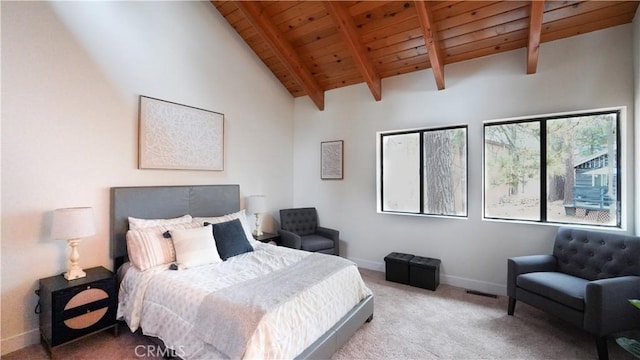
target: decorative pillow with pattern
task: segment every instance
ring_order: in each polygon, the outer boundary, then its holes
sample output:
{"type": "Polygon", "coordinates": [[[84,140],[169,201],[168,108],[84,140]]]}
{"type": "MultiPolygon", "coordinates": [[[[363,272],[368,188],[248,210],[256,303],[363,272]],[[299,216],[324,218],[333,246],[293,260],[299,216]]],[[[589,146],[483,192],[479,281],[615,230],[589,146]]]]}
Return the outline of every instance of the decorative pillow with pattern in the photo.
{"type": "Polygon", "coordinates": [[[178,224],[190,223],[193,221],[192,216],[188,214],[183,216],[175,218],[167,219],[143,219],[132,217],[128,217],[129,227],[130,230],[135,230],[153,227],[169,225],[178,224]]]}
{"type": "Polygon", "coordinates": [[[129,230],[126,235],[127,250],[129,259],[134,266],[141,271],[159,265],[171,263],[176,261],[176,256],[174,246],[170,236],[164,235],[167,231],[175,229],[190,229],[198,227],[202,227],[202,225],[194,222],[179,224],[173,224],[161,226],[151,227],[135,230],[129,230]]]}

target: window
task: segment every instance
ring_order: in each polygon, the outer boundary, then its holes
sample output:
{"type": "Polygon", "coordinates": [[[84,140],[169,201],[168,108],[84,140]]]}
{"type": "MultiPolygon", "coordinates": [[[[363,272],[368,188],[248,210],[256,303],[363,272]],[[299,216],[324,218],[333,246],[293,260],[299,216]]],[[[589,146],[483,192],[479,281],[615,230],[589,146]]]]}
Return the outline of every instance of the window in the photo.
{"type": "Polygon", "coordinates": [[[521,120],[484,123],[484,217],[491,219],[519,220],[552,223],[581,224],[615,227],[621,227],[620,194],[620,123],[621,109],[555,115],[521,120]]]}
{"type": "Polygon", "coordinates": [[[467,126],[457,126],[453,127],[379,133],[378,186],[378,209],[382,212],[454,216],[467,216],[467,126]]]}

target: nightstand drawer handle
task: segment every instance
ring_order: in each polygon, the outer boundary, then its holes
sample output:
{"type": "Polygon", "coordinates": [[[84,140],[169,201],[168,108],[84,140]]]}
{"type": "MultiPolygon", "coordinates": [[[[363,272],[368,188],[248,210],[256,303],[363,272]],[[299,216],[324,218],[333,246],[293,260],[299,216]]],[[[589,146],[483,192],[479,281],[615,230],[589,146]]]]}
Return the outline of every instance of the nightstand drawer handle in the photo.
{"type": "Polygon", "coordinates": [[[72,329],[81,329],[89,327],[93,325],[102,319],[106,314],[108,309],[106,306],[105,308],[99,309],[92,312],[87,311],[87,313],[64,321],[64,324],[68,327],[72,329]]]}
{"type": "Polygon", "coordinates": [[[84,305],[100,300],[110,298],[107,292],[101,289],[95,288],[89,288],[80,292],[71,298],[67,303],[63,309],[66,310],[79,306],[84,305]]]}

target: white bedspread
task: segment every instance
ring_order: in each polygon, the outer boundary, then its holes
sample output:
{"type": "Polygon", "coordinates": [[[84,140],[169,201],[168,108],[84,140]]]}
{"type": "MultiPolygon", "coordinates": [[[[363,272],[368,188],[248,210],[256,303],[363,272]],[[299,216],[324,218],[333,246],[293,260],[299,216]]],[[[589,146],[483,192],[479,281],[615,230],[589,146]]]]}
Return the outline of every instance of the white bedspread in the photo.
{"type": "MultiPolygon", "coordinates": [[[[126,320],[133,332],[140,326],[146,335],[159,337],[180,356],[185,359],[207,359],[228,357],[203,340],[204,335],[194,330],[199,322],[198,310],[207,295],[246,281],[259,278],[274,271],[293,266],[311,253],[260,243],[254,252],[243,254],[229,259],[221,264],[203,266],[186,270],[172,271],[163,266],[140,272],[133,268],[127,272],[121,284],[119,296],[118,318],[126,320]]],[[[249,340],[243,358],[254,359],[270,358],[275,359],[294,358],[331,327],[353,307],[371,293],[361,278],[356,265],[344,267],[321,281],[305,289],[263,316],[249,340]]]]}

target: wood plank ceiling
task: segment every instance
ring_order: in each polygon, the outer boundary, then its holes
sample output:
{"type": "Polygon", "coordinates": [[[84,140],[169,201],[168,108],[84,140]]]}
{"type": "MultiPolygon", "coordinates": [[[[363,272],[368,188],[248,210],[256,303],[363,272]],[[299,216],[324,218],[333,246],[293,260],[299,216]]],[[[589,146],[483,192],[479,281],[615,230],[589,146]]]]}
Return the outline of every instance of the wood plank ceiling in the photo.
{"type": "Polygon", "coordinates": [[[640,1],[256,1],[211,1],[218,10],[294,97],[309,96],[320,110],[324,110],[324,91],[363,82],[368,85],[374,99],[378,101],[382,99],[381,78],[432,68],[437,89],[445,89],[445,66],[449,64],[520,48],[527,48],[526,57],[523,61],[523,73],[532,74],[536,72],[539,56],[539,44],[631,22],[640,1]]]}

